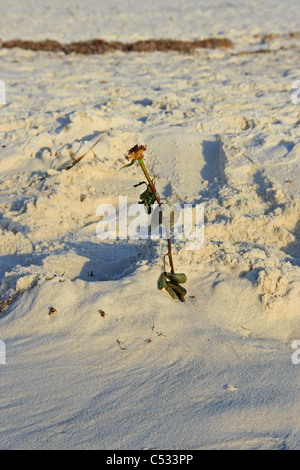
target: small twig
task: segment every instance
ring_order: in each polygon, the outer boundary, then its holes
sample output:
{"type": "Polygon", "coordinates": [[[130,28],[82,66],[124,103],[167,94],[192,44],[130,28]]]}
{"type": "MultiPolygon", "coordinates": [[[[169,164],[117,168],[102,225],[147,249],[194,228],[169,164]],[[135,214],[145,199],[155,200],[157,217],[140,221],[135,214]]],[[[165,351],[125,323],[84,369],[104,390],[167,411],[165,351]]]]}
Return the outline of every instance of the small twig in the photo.
{"type": "Polygon", "coordinates": [[[99,142],[102,138],[102,135],[92,146],[88,151],[76,159],[74,160],[70,163],[60,169],[59,171],[66,170],[68,170],[72,168],[77,164],[93,149],[99,142]]]}
{"type": "Polygon", "coordinates": [[[8,299],[4,301],[0,301],[0,314],[2,314],[8,306],[12,304],[12,303],[15,299],[17,297],[12,297],[8,298],[8,299]]]}
{"type": "Polygon", "coordinates": [[[244,328],[241,324],[241,328],[245,330],[245,331],[249,331],[249,332],[253,333],[253,331],[245,327],[244,328]]]}
{"type": "Polygon", "coordinates": [[[30,287],[26,289],[23,289],[19,291],[15,294],[4,301],[0,301],[0,315],[4,313],[4,312],[19,296],[28,291],[32,289],[36,284],[35,284],[30,287]]]}
{"type": "Polygon", "coordinates": [[[127,350],[127,348],[126,347],[122,347],[121,344],[125,344],[124,343],[120,341],[118,339],[116,340],[121,350],[127,350]]]}
{"type": "Polygon", "coordinates": [[[57,312],[57,310],[53,307],[49,307],[48,317],[49,316],[50,316],[57,312]]]}

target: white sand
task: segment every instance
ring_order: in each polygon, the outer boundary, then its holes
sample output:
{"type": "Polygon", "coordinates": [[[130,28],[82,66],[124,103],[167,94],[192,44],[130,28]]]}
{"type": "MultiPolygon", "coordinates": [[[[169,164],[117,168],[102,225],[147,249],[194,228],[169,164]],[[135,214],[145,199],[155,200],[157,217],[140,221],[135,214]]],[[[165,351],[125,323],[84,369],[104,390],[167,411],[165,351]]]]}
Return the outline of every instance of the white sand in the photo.
{"type": "Polygon", "coordinates": [[[255,34],[282,33],[288,33],[299,30],[300,25],[298,0],[289,0],[285,2],[278,0],[229,0],[225,2],[221,0],[212,0],[208,2],[201,0],[111,0],[107,1],[103,0],[67,0],[63,2],[59,0],[11,0],[7,2],[1,1],[1,9],[0,24],[1,38],[6,40],[19,38],[31,40],[48,38],[66,42],[76,40],[82,40],[99,37],[109,40],[124,40],[131,41],[140,39],[155,38],[198,39],[203,37],[228,35],[232,39],[249,42],[251,36],[255,34]]]}
{"type": "Polygon", "coordinates": [[[292,341],[300,339],[300,254],[299,203],[300,149],[299,138],[300,106],[291,102],[291,85],[299,76],[299,41],[285,34],[300,29],[298,2],[289,2],[289,8],[279,1],[228,6],[222,16],[219,8],[196,8],[192,0],[184,10],[173,0],[171,9],[157,1],[150,11],[150,2],[99,2],[106,14],[95,13],[96,2],[86,3],[86,18],[75,2],[51,2],[44,17],[47,2],[36,2],[29,16],[30,2],[16,2],[0,22],[1,38],[76,40],[99,36],[108,39],[134,40],[147,37],[198,38],[219,35],[237,41],[236,50],[197,51],[193,56],[170,53],[111,54],[89,57],[0,49],[1,79],[7,83],[7,105],[1,106],[0,193],[0,302],[23,291],[0,318],[0,337],[7,345],[7,365],[0,365],[0,449],[96,449],[299,449],[299,368],[291,362],[292,341]],[[137,166],[118,172],[127,150],[136,143],[147,144],[146,162],[152,174],[158,175],[156,188],[173,203],[205,203],[205,246],[199,251],[186,251],[184,243],[176,243],[174,257],[176,270],[188,274],[186,303],[177,302],[155,287],[166,248],[165,241],[132,241],[101,242],[96,236],[96,210],[100,203],[117,203],[119,195],[127,195],[130,203],[137,202],[140,189],[131,187],[143,178],[137,166]],[[58,170],[90,147],[101,136],[101,141],[87,157],[67,172],[58,170]],[[266,54],[236,55],[240,50],[270,47],[277,51],[282,45],[286,49],[266,54]],[[270,45],[262,45],[253,34],[284,33],[270,45]],[[162,21],[168,15],[173,16],[173,24],[162,21]],[[49,318],[49,307],[57,309],[49,318]]]}

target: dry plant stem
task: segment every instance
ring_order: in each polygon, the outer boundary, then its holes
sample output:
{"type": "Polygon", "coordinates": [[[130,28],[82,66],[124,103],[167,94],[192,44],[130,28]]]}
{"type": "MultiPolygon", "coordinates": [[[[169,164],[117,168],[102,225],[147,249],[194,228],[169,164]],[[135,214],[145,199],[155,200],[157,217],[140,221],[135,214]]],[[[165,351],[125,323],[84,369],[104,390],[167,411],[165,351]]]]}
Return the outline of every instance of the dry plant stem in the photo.
{"type": "Polygon", "coordinates": [[[168,246],[168,254],[170,265],[172,275],[173,274],[175,273],[173,262],[172,254],[172,250],[170,236],[167,230],[168,240],[167,238],[168,246]]]}
{"type": "Polygon", "coordinates": [[[95,146],[99,143],[102,138],[102,135],[90,148],[88,151],[73,161],[72,163],[68,164],[62,168],[61,167],[60,171],[65,170],[69,170],[72,168],[82,160],[95,146]]]}
{"type": "MultiPolygon", "coordinates": [[[[154,195],[159,206],[161,206],[161,203],[159,195],[157,193],[154,185],[145,166],[144,162],[142,158],[138,158],[138,161],[147,180],[151,188],[154,195]]],[[[168,248],[168,252],[167,257],[168,255],[171,271],[171,273],[175,273],[172,254],[172,248],[171,243],[170,234],[167,228],[166,227],[167,236],[168,248]]]]}

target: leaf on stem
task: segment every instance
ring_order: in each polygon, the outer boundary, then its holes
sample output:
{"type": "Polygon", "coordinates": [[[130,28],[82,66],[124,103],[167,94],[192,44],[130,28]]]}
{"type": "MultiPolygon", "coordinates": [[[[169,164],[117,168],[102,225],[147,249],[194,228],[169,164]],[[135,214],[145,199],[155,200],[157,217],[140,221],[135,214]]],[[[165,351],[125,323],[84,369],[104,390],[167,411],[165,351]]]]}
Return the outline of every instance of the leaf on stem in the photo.
{"type": "Polygon", "coordinates": [[[166,274],[164,273],[162,273],[160,277],[158,282],[158,286],[159,290],[163,290],[162,289],[167,287],[167,281],[166,274]]]}
{"type": "Polygon", "coordinates": [[[186,275],[183,273],[167,273],[165,272],[161,274],[158,282],[158,286],[160,290],[165,288],[171,297],[177,300],[184,302],[185,300],[185,296],[187,292],[185,288],[180,285],[180,283],[185,283],[187,279],[186,275]]]}
{"type": "Polygon", "coordinates": [[[174,281],[181,284],[187,282],[187,276],[183,273],[165,273],[166,277],[171,281],[174,281]]]}
{"type": "Polygon", "coordinates": [[[147,189],[140,195],[140,204],[144,204],[146,208],[147,213],[150,214],[151,214],[151,207],[156,201],[156,199],[155,194],[154,194],[150,185],[147,185],[147,189]]]}

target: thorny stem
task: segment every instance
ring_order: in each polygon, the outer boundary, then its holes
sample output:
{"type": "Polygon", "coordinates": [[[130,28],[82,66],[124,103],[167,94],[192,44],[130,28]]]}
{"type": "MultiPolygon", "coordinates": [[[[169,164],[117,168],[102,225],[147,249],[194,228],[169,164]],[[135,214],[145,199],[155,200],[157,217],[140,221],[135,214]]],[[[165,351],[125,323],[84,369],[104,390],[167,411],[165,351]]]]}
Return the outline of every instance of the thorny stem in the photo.
{"type": "MultiPolygon", "coordinates": [[[[143,160],[142,158],[137,158],[138,161],[147,180],[149,184],[157,202],[160,207],[161,207],[161,203],[160,198],[156,191],[156,189],[150,177],[143,160]]],[[[168,246],[168,250],[167,257],[168,255],[171,271],[171,273],[175,273],[172,254],[172,250],[170,234],[168,229],[166,227],[167,237],[168,246]]]]}

